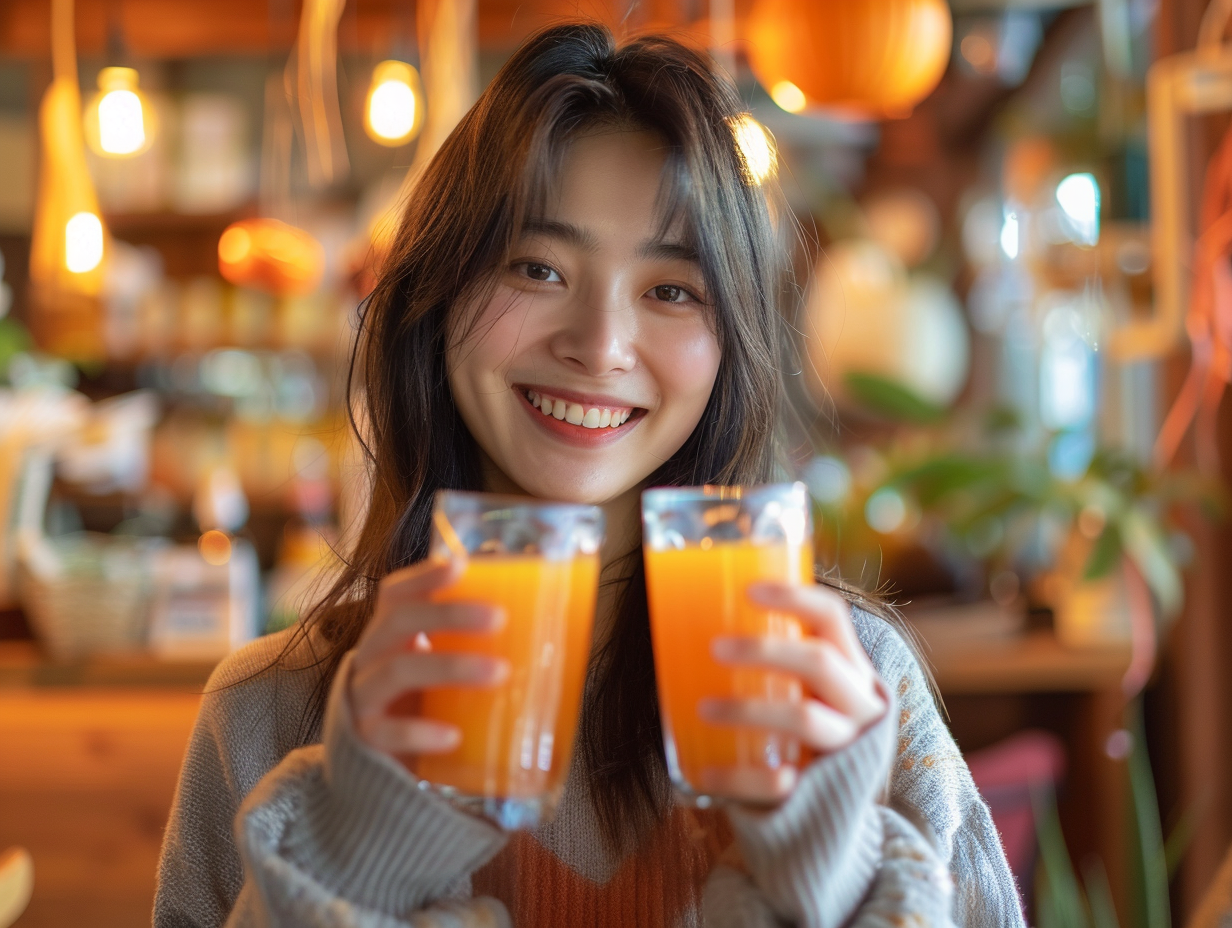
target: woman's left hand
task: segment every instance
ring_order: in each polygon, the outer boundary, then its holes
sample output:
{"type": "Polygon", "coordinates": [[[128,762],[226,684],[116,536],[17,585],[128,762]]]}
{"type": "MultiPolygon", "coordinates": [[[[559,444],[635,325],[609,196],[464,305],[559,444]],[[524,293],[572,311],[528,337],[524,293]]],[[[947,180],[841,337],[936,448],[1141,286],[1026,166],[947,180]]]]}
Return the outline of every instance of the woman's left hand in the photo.
{"type": "MultiPolygon", "coordinates": [[[[701,719],[713,723],[774,731],[799,741],[802,747],[823,755],[844,749],[886,712],[888,703],[880,679],[856,635],[848,602],[830,588],[812,584],[803,586],[764,582],[751,585],[747,594],[754,604],[800,618],[806,634],[802,639],[761,636],[717,636],[712,643],[712,655],[722,664],[781,672],[801,680],[805,693],[800,701],[776,701],[749,699],[706,699],[698,708],[701,719]]],[[[753,768],[707,770],[704,787],[715,793],[755,803],[775,803],[785,798],[794,787],[798,774],[794,767],[786,766],[777,770],[753,768]]]]}

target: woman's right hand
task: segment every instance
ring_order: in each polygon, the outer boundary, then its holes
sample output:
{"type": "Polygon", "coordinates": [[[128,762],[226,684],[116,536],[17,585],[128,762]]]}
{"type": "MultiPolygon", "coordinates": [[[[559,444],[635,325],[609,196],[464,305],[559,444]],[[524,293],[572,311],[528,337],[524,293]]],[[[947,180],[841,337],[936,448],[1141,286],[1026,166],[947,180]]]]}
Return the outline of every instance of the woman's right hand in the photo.
{"type": "Polygon", "coordinates": [[[404,761],[408,755],[448,753],[459,745],[461,734],[456,726],[416,717],[389,714],[391,704],[406,693],[442,686],[493,686],[505,681],[510,670],[506,661],[481,654],[432,653],[426,634],[436,631],[491,632],[500,629],[506,618],[499,606],[475,602],[432,603],[430,595],[457,582],[466,566],[459,558],[448,562],[426,561],[388,574],[379,585],[374,614],[355,647],[347,689],[352,714],[359,737],[374,749],[404,761]]]}

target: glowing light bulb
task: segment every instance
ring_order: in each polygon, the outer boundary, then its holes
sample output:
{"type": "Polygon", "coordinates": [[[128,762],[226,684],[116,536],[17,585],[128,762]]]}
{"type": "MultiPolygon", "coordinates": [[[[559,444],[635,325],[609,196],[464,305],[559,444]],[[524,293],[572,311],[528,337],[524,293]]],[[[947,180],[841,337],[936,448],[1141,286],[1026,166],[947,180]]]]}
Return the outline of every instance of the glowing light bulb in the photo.
{"type": "Polygon", "coordinates": [[[138,74],[133,68],[110,67],[102,69],[98,78],[99,92],[87,107],[84,122],[87,141],[96,153],[109,157],[126,157],[138,154],[147,148],[152,138],[153,114],[138,88],[138,74]]]}
{"type": "Polygon", "coordinates": [[[764,128],[749,114],[745,113],[731,119],[729,123],[745,169],[746,178],[751,184],[759,185],[773,175],[777,168],[777,154],[772,141],[764,128]]]}
{"type": "Polygon", "coordinates": [[[365,108],[365,127],[370,137],[381,144],[392,147],[407,143],[418,133],[422,120],[422,92],[418,74],[412,66],[402,61],[389,60],[379,63],[374,70],[365,108]]]}
{"type": "Polygon", "coordinates": [[[1017,259],[1020,248],[1020,238],[1019,221],[1017,213],[1012,211],[1006,211],[999,237],[1001,249],[1005,256],[1011,260],[1017,259]]]}
{"type": "Polygon", "coordinates": [[[802,90],[790,81],[784,80],[775,84],[770,91],[771,97],[778,106],[789,113],[800,113],[806,108],[807,100],[802,90]]]}
{"type": "Polygon", "coordinates": [[[1099,228],[1100,191],[1096,180],[1091,173],[1076,173],[1067,176],[1058,184],[1055,194],[1057,202],[1072,226],[1073,240],[1082,245],[1093,246],[1098,242],[1099,228]]]}
{"type": "Polygon", "coordinates": [[[94,270],[102,261],[104,249],[103,227],[100,218],[92,212],[78,212],[67,221],[65,228],[65,265],[70,272],[81,274],[94,270]]]}

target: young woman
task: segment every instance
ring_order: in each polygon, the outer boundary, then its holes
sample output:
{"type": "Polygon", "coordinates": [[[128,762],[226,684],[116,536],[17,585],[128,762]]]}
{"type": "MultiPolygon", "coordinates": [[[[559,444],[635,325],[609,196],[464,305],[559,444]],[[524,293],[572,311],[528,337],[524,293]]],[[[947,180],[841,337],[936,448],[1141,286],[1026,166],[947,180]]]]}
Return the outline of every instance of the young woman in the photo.
{"type": "Polygon", "coordinates": [[[813,634],[802,642],[733,637],[714,641],[716,659],[796,674],[809,692],[803,704],[720,700],[698,708],[712,723],[780,729],[819,754],[798,778],[716,779],[713,787],[739,799],[719,813],[674,805],[665,773],[640,551],[639,494],[647,485],[756,484],[775,478],[774,425],[780,406],[778,296],[786,290],[764,189],[750,177],[732,133],[740,100],[703,57],[666,38],[643,38],[617,49],[605,28],[576,24],[543,31],[515,54],[434,158],[409,201],[397,242],[363,316],[354,368],[363,384],[374,485],[370,511],[347,571],[323,603],[297,630],[257,642],[225,661],[211,682],[185,762],[163,852],[154,917],[157,926],[636,925],[1021,925],[1018,899],[994,830],[911,652],[888,621],[825,587],[757,586],[748,595],[800,617],[813,634]],[[440,488],[476,489],[603,505],[608,527],[594,645],[573,769],[556,819],[534,832],[508,835],[418,789],[399,759],[454,748],[457,730],[389,709],[433,685],[482,686],[501,680],[508,668],[481,656],[451,657],[406,647],[421,631],[495,628],[503,619],[490,605],[432,605],[429,594],[456,579],[458,566],[425,563],[433,493],[440,488]]]}

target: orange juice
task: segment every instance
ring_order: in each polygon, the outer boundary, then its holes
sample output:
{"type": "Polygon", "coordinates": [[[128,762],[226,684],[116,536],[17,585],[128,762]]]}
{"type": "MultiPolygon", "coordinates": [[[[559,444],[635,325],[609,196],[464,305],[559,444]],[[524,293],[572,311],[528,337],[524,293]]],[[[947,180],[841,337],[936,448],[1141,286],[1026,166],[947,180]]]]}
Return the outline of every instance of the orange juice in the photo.
{"type": "Polygon", "coordinates": [[[451,787],[468,796],[526,800],[547,796],[562,786],[568,770],[589,654],[599,566],[597,556],[579,556],[564,562],[526,555],[481,555],[471,557],[460,581],[433,597],[436,602],[470,601],[500,604],[506,612],[506,625],[497,633],[435,632],[429,636],[433,651],[475,653],[502,657],[510,663],[511,674],[500,687],[441,687],[423,691],[418,715],[458,726],[461,731],[460,747],[447,754],[417,756],[412,772],[433,785],[451,787]]]}
{"type": "Polygon", "coordinates": [[[799,746],[795,741],[776,734],[703,722],[698,715],[698,703],[705,698],[753,698],[767,700],[800,700],[802,687],[797,679],[781,674],[720,664],[711,655],[711,640],[720,635],[768,635],[799,639],[803,633],[797,618],[755,606],[747,599],[747,587],[755,581],[768,580],[803,583],[812,581],[813,561],[811,547],[784,543],[759,546],[749,541],[713,542],[707,538],[699,545],[681,549],[645,550],[647,583],[660,710],[672,779],[686,792],[699,793],[700,773],[705,768],[763,767],[772,769],[799,762],[799,746]]]}

